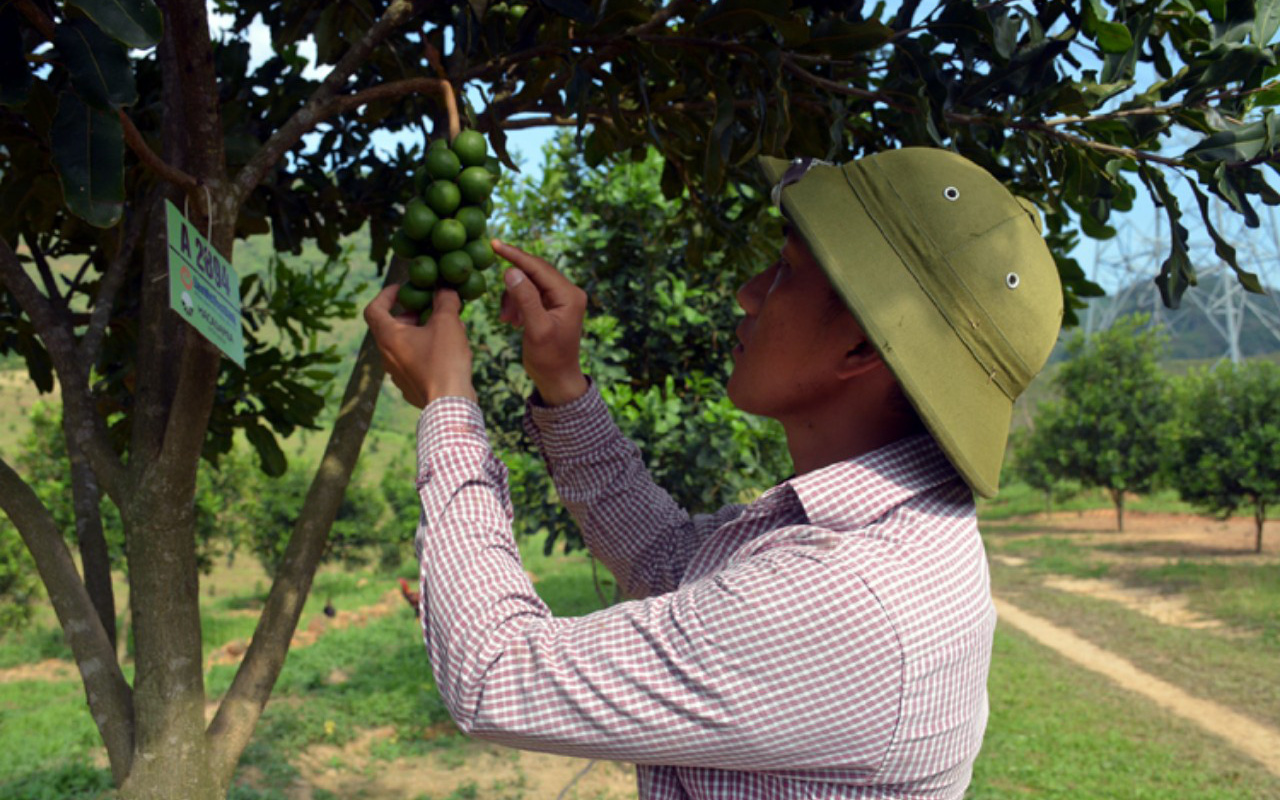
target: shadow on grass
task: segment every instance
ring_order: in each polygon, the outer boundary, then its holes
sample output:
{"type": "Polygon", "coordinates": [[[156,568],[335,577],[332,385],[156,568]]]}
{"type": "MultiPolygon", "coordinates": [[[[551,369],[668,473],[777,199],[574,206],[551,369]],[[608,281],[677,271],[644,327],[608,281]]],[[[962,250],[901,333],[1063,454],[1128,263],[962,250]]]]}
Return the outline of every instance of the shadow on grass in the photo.
{"type": "Polygon", "coordinates": [[[1239,558],[1252,557],[1258,555],[1252,547],[1228,547],[1214,546],[1193,542],[1156,540],[1095,545],[1098,550],[1127,555],[1150,556],[1170,558],[1239,558]]]}
{"type": "Polygon", "coordinates": [[[109,800],[113,788],[109,771],[80,764],[66,764],[26,774],[17,780],[0,786],[0,796],[8,800],[48,800],[53,797],[62,800],[109,800]]]}

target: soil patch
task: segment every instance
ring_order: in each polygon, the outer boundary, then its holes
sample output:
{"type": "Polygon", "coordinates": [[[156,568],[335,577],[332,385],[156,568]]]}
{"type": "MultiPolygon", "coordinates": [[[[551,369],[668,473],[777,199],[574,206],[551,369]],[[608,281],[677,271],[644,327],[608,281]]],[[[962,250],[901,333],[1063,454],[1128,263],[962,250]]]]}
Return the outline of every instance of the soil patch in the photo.
{"type": "Polygon", "coordinates": [[[637,796],[634,766],[612,762],[587,760],[506,748],[466,739],[441,729],[442,748],[426,755],[383,761],[372,754],[378,743],[393,740],[395,729],[388,727],[365,731],[344,746],[320,745],[310,748],[294,762],[301,777],[287,793],[289,800],[311,800],[316,790],[323,790],[340,797],[429,797],[470,796],[508,800],[528,798],[555,798],[570,785],[564,797],[597,800],[628,800],[637,796]]]}
{"type": "Polygon", "coordinates": [[[1264,525],[1262,554],[1255,553],[1256,535],[1252,518],[1234,517],[1224,520],[1206,516],[1126,511],[1124,531],[1116,531],[1114,510],[1096,509],[1085,511],[1057,512],[993,521],[984,520],[981,525],[984,533],[1002,538],[1052,535],[1069,536],[1081,543],[1110,549],[1119,548],[1127,555],[1174,560],[1180,558],[1272,561],[1280,557],[1280,526],[1273,522],[1264,525]]]}
{"type": "Polygon", "coordinates": [[[1084,579],[1051,574],[1043,579],[1043,585],[1053,589],[1110,601],[1149,617],[1162,624],[1195,629],[1221,629],[1226,628],[1221,621],[1200,614],[1189,609],[1186,598],[1181,595],[1164,593],[1154,589],[1131,587],[1118,581],[1106,579],[1084,579]]]}
{"type": "Polygon", "coordinates": [[[0,670],[0,683],[7,683],[25,681],[47,681],[51,682],[75,680],[80,676],[73,662],[57,659],[48,659],[38,662],[18,665],[13,667],[0,670]]]}

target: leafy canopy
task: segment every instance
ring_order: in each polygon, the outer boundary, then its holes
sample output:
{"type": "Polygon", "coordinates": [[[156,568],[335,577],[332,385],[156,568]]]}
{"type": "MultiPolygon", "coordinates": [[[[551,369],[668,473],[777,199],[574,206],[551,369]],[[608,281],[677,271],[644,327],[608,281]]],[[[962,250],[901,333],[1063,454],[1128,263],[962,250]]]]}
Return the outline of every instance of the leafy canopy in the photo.
{"type": "Polygon", "coordinates": [[[1042,487],[1056,481],[1076,480],[1084,486],[1108,489],[1116,502],[1119,526],[1123,526],[1123,495],[1127,492],[1143,492],[1152,488],[1162,465],[1161,428],[1172,412],[1166,377],[1158,363],[1165,339],[1160,330],[1148,326],[1148,317],[1139,314],[1121,318],[1111,328],[1088,337],[1078,333],[1067,341],[1067,356],[1052,380],[1058,396],[1036,410],[1034,429],[1021,440],[1018,459],[1042,487]]]}
{"type": "Polygon", "coordinates": [[[1276,421],[1274,411],[1280,401],[1280,365],[1265,361],[1251,361],[1238,364],[1227,363],[1189,374],[1175,383],[1176,410],[1165,430],[1168,480],[1186,501],[1226,516],[1243,506],[1253,510],[1257,527],[1257,545],[1261,553],[1261,534],[1268,507],[1280,500],[1280,425],[1276,421]]]}

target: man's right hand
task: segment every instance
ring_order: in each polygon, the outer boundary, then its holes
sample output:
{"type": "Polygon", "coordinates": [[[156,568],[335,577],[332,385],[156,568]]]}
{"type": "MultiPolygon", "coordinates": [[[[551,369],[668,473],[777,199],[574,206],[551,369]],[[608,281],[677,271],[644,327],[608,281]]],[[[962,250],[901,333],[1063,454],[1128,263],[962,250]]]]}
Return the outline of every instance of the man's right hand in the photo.
{"type": "Polygon", "coordinates": [[[537,388],[543,402],[552,406],[565,404],[583,395],[589,385],[580,367],[580,346],[587,296],[546,261],[496,239],[491,242],[495,253],[514,265],[504,273],[505,288],[500,319],[523,329],[523,365],[537,388]]]}

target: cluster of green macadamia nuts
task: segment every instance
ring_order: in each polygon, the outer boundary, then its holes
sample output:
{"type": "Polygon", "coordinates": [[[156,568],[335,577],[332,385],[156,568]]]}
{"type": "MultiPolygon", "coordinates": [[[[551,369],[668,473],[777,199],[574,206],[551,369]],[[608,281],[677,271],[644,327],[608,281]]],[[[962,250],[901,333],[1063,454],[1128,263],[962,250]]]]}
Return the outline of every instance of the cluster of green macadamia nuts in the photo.
{"type": "Polygon", "coordinates": [[[464,302],[483,296],[488,287],[485,271],[496,261],[486,229],[492,208],[491,193],[500,174],[499,161],[488,153],[486,137],[476,130],[462,130],[451,143],[442,138],[430,143],[421,165],[414,175],[415,195],[406,206],[399,230],[393,235],[391,246],[395,254],[409,261],[408,280],[398,292],[397,301],[406,311],[420,314],[423,322],[428,317],[434,292],[441,287],[454,288],[464,302]]]}

